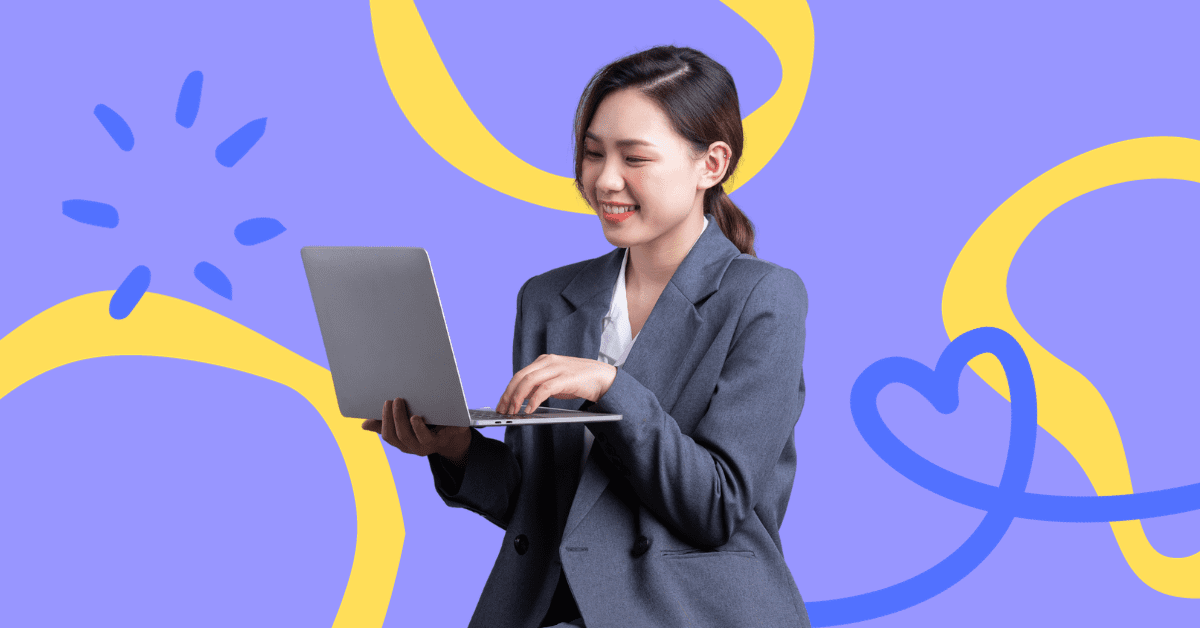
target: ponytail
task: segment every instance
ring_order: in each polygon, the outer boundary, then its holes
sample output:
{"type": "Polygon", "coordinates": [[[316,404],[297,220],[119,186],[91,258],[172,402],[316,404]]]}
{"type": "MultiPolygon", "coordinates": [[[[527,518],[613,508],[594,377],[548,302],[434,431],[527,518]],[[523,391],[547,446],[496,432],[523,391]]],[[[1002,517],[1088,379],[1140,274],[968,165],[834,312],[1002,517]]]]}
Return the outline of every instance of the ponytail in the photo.
{"type": "Polygon", "coordinates": [[[754,245],[755,234],[752,223],[730,198],[725,192],[722,185],[718,185],[705,191],[705,213],[712,215],[724,235],[743,253],[755,256],[754,245]]]}

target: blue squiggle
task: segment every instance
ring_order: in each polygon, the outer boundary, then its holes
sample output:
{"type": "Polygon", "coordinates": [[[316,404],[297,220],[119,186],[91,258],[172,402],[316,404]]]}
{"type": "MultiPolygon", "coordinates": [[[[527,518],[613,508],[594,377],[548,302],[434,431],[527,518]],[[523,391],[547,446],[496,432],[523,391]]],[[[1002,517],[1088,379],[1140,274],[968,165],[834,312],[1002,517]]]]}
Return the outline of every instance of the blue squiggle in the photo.
{"type": "Polygon", "coordinates": [[[988,512],[971,536],[951,555],[919,575],[883,589],[851,597],[813,602],[806,605],[813,626],[834,626],[869,620],[910,608],[950,588],[982,563],[1002,538],[1015,518],[1070,522],[1119,521],[1169,515],[1200,509],[1200,484],[1129,495],[1079,497],[1025,493],[1032,465],[1037,429],[1036,389],[1029,363],[1018,342],[1002,329],[983,327],[962,334],[946,347],[934,370],[908,358],[894,357],[876,361],[859,376],[851,390],[851,411],[857,427],[869,446],[889,465],[916,484],[953,501],[988,512]],[[877,407],[877,395],[890,383],[905,383],[922,394],[940,412],[947,415],[959,407],[958,381],[968,361],[986,352],[997,356],[1006,372],[1011,396],[1011,420],[1009,448],[999,487],[980,483],[949,471],[925,459],[902,443],[884,424],[877,407]]]}

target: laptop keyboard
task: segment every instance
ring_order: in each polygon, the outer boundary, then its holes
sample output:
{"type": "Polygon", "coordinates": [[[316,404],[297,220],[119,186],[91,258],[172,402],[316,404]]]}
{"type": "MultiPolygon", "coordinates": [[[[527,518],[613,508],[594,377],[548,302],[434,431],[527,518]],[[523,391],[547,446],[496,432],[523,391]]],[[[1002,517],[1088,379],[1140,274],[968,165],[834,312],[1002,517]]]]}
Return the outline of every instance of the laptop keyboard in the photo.
{"type": "Polygon", "coordinates": [[[519,414],[511,415],[503,415],[489,409],[470,409],[469,414],[471,419],[477,421],[485,421],[494,424],[501,424],[510,423],[515,419],[529,419],[544,418],[538,415],[557,414],[563,412],[552,408],[538,407],[532,415],[519,414]]]}

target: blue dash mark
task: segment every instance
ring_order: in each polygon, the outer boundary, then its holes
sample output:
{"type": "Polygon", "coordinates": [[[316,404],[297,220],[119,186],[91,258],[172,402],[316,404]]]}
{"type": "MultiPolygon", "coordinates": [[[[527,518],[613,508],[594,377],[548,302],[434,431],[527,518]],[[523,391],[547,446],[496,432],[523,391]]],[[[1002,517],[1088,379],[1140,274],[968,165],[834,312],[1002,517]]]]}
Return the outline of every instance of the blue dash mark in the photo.
{"type": "Polygon", "coordinates": [[[94,110],[94,114],[111,137],[122,150],[129,151],[133,148],[134,140],[131,128],[120,115],[106,105],[98,104],[94,110]]]}
{"type": "Polygon", "coordinates": [[[217,146],[215,153],[218,162],[227,167],[231,167],[244,157],[263,135],[265,131],[267,117],[251,121],[236,131],[228,138],[217,146]]]}
{"type": "Polygon", "coordinates": [[[214,292],[232,301],[232,286],[230,281],[224,273],[218,268],[210,263],[202,261],[195,266],[194,273],[195,277],[204,285],[214,292]]]}
{"type": "Polygon", "coordinates": [[[111,317],[118,320],[126,318],[138,303],[148,288],[151,277],[150,269],[144,265],[139,265],[133,269],[117,289],[110,300],[109,311],[111,317]]]}
{"type": "Polygon", "coordinates": [[[78,199],[73,199],[62,202],[62,211],[65,216],[82,223],[99,227],[114,228],[118,225],[119,219],[118,212],[113,206],[100,202],[78,199]]]}
{"type": "Polygon", "coordinates": [[[238,243],[249,246],[258,244],[273,238],[287,230],[277,219],[266,217],[259,217],[246,220],[236,226],[233,232],[238,243]]]}
{"type": "Polygon", "coordinates": [[[186,128],[191,128],[198,114],[203,80],[203,74],[199,71],[192,71],[185,79],[180,92],[175,117],[177,123],[186,128]]]}

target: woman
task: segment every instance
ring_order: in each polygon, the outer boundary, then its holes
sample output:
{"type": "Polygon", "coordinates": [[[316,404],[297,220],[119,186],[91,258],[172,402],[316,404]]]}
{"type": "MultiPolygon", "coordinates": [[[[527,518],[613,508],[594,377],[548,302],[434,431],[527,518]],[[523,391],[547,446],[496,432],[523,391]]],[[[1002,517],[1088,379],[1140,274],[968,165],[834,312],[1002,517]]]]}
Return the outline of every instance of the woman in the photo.
{"type": "Polygon", "coordinates": [[[778,532],[790,496],[797,460],[792,434],[804,400],[802,360],[807,294],[797,274],[754,257],[752,225],[722,190],[742,152],[742,127],[735,86],[724,67],[690,48],[658,47],[619,60],[597,72],[582,96],[575,121],[575,180],[580,192],[598,214],[607,240],[618,248],[604,256],[553,270],[527,281],[518,295],[514,343],[514,376],[496,406],[499,413],[516,413],[523,403],[623,414],[622,421],[506,428],[504,443],[484,437],[476,429],[448,427],[433,432],[399,400],[385,402],[382,420],[363,423],[404,452],[428,456],[437,491],[450,506],[470,508],[506,530],[505,540],[472,619],[471,626],[809,626],[803,602],[785,562],[778,532]]]}

